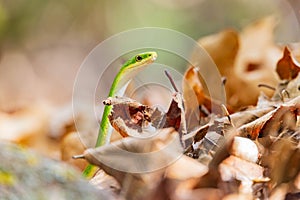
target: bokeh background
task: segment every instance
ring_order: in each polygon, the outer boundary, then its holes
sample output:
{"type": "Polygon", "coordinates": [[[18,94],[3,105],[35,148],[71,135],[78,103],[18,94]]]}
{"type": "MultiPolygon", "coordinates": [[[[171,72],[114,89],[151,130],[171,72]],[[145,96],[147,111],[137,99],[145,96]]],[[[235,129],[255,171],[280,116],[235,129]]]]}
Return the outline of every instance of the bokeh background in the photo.
{"type": "Polygon", "coordinates": [[[287,43],[297,41],[299,36],[299,27],[297,19],[299,12],[299,1],[293,0],[288,1],[270,0],[226,0],[222,1],[214,0],[166,0],[162,1],[158,0],[141,1],[137,0],[91,0],[87,1],[77,0],[43,0],[16,0],[12,1],[1,1],[0,8],[0,110],[10,112],[30,104],[45,102],[57,105],[63,105],[71,102],[73,85],[77,71],[84,59],[93,48],[102,41],[114,34],[133,28],[154,26],[173,29],[188,35],[196,40],[202,36],[219,31],[225,28],[231,27],[238,30],[245,25],[256,19],[272,14],[279,18],[279,23],[276,33],[276,42],[281,43],[287,43]]]}

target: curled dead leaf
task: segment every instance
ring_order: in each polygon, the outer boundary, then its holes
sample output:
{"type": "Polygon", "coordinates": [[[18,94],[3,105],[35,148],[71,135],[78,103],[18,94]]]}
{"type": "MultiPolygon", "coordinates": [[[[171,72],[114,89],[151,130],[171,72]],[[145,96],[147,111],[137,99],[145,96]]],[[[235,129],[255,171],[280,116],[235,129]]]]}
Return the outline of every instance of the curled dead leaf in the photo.
{"type": "Polygon", "coordinates": [[[147,123],[151,121],[151,113],[155,112],[151,108],[145,105],[138,103],[138,102],[131,99],[122,97],[118,97],[114,98],[111,97],[104,101],[105,106],[106,105],[113,105],[112,110],[109,116],[109,119],[112,126],[124,137],[126,137],[130,135],[133,136],[133,135],[138,136],[142,134],[143,130],[149,124],[147,123]]]}
{"type": "Polygon", "coordinates": [[[295,58],[294,60],[291,54],[291,53],[287,47],[286,46],[283,53],[283,57],[279,60],[277,64],[276,71],[280,78],[281,79],[289,80],[293,79],[297,77],[300,71],[300,66],[296,64],[295,58]]]}
{"type": "MultiPolygon", "coordinates": [[[[216,100],[210,98],[204,91],[204,89],[201,82],[201,78],[199,75],[199,69],[195,67],[191,67],[185,72],[183,80],[183,96],[186,107],[185,109],[186,111],[186,116],[196,115],[198,116],[194,116],[196,121],[201,117],[206,117],[212,113],[217,114],[222,114],[222,112],[221,103],[216,100]]],[[[191,122],[189,119],[189,124],[196,124],[200,122],[191,122]]],[[[232,108],[228,108],[231,113],[232,108]]]]}
{"type": "Polygon", "coordinates": [[[300,103],[297,103],[300,99],[299,97],[294,99],[287,103],[280,106],[274,110],[255,120],[249,123],[245,124],[238,128],[239,135],[250,138],[254,140],[258,137],[263,137],[267,136],[267,135],[276,137],[277,136],[284,130],[294,130],[296,127],[296,120],[298,113],[300,103]]]}

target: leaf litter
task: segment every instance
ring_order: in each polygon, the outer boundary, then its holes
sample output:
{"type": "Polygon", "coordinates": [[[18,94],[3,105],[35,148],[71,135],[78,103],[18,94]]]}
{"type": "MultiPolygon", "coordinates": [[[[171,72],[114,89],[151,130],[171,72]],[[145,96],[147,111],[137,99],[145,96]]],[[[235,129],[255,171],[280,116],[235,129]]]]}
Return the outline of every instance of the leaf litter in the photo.
{"type": "MultiPolygon", "coordinates": [[[[254,199],[275,199],[280,195],[286,199],[291,199],[298,195],[300,189],[296,182],[300,175],[300,160],[299,153],[300,125],[299,67],[288,47],[283,48],[276,46],[268,36],[273,35],[273,18],[266,18],[249,26],[240,34],[232,30],[224,31],[218,34],[204,38],[199,41],[210,53],[226,80],[225,86],[228,97],[228,105],[224,105],[210,98],[203,83],[200,75],[195,67],[190,66],[184,75],[183,88],[183,94],[175,90],[169,108],[165,111],[139,103],[134,100],[121,97],[111,98],[107,100],[114,102],[110,120],[111,124],[125,138],[104,147],[86,150],[83,156],[90,162],[97,165],[121,184],[119,196],[131,199],[254,199]],[[158,150],[167,143],[170,138],[175,136],[179,139],[183,155],[174,163],[156,171],[147,173],[134,173],[119,171],[107,166],[94,157],[100,154],[104,157],[114,154],[114,145],[120,145],[126,143],[127,150],[133,148],[134,152],[141,153],[158,150]],[[138,142],[128,137],[133,130],[142,135],[149,125],[154,133],[160,132],[156,137],[142,142],[138,142]],[[242,66],[247,68],[242,73],[256,73],[260,74],[257,80],[251,81],[238,74],[242,66]],[[259,48],[251,44],[258,33],[267,39],[259,48]],[[245,84],[247,94],[237,92],[245,84]],[[192,93],[196,96],[196,101],[189,99],[192,93]],[[258,86],[259,84],[266,85],[265,90],[258,86]],[[220,47],[226,51],[215,51],[220,47]],[[120,114],[121,110],[126,110],[126,114],[120,114]],[[218,109],[212,110],[212,103],[218,109]],[[244,48],[252,50],[246,53],[244,48]],[[255,58],[260,52],[264,53],[260,56],[255,58]],[[129,133],[122,133],[123,128],[129,133]],[[128,184],[128,176],[132,177],[128,184]],[[244,63],[239,66],[235,63],[244,63]]],[[[153,160],[144,161],[147,165],[155,160],[161,161],[172,157],[172,153],[163,153],[153,160]]],[[[128,169],[132,167],[129,160],[124,167],[128,169]]]]}

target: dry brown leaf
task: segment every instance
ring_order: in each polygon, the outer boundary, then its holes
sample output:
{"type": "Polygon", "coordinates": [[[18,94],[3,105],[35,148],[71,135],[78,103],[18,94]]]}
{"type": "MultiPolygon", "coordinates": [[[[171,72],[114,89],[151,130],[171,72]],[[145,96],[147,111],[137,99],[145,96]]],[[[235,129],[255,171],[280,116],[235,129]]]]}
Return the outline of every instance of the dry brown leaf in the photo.
{"type": "Polygon", "coordinates": [[[166,114],[166,120],[164,125],[163,128],[173,127],[177,131],[178,131],[181,136],[187,133],[186,121],[185,116],[184,104],[182,95],[178,92],[174,93],[172,101],[168,110],[166,114]]]}
{"type": "Polygon", "coordinates": [[[198,103],[197,105],[202,104],[204,104],[205,96],[204,90],[201,82],[199,78],[198,72],[197,68],[193,67],[189,67],[185,72],[184,76],[183,85],[183,96],[186,102],[187,101],[192,98],[190,98],[190,90],[192,90],[193,94],[196,96],[198,103]]]}
{"type": "MultiPolygon", "coordinates": [[[[173,127],[180,135],[186,134],[186,124],[184,108],[182,96],[180,93],[176,92],[173,96],[173,98],[169,107],[168,112],[164,113],[156,108],[150,108],[149,106],[141,104],[131,99],[122,97],[110,98],[104,101],[104,105],[112,105],[113,107],[109,117],[110,122],[113,127],[124,137],[130,136],[135,136],[148,135],[148,131],[149,127],[156,129],[173,127]]],[[[150,135],[152,131],[154,130],[150,130],[150,135]]]]}
{"type": "MultiPolygon", "coordinates": [[[[195,110],[201,112],[199,113],[194,113],[200,115],[200,117],[207,117],[210,113],[221,114],[222,114],[222,110],[221,103],[217,102],[217,101],[212,99],[207,95],[205,93],[199,75],[198,69],[194,67],[190,67],[185,73],[184,75],[183,82],[183,95],[186,107],[187,116],[191,115],[195,110]],[[205,110],[203,108],[204,106],[205,110]],[[206,112],[208,111],[209,113],[206,112]]],[[[231,109],[227,107],[227,108],[231,114],[231,109]]]]}
{"type": "Polygon", "coordinates": [[[199,148],[203,148],[203,145],[198,146],[196,150],[193,145],[200,142],[206,146],[205,144],[214,142],[214,146],[218,145],[218,143],[222,144],[222,138],[224,135],[227,137],[233,127],[238,128],[257,119],[266,114],[274,109],[273,107],[269,107],[265,108],[254,109],[254,108],[239,112],[233,113],[235,114],[230,115],[231,123],[227,117],[223,117],[214,119],[213,121],[201,126],[196,127],[195,129],[188,132],[188,134],[184,135],[182,139],[187,144],[188,148],[186,148],[185,153],[190,156],[194,158],[198,158],[201,152],[199,148]],[[210,136],[219,136],[219,139],[215,139],[210,136]]]}
{"type": "MultiPolygon", "coordinates": [[[[209,54],[217,66],[222,75],[227,77],[231,74],[232,70],[239,48],[239,37],[238,33],[234,30],[228,29],[216,34],[210,35],[199,39],[198,43],[205,48],[205,49],[209,54]]],[[[192,57],[193,60],[197,61],[198,58],[192,57]]],[[[200,73],[201,75],[201,70],[200,73]]]]}
{"type": "MultiPolygon", "coordinates": [[[[237,107],[233,103],[229,101],[230,99],[237,91],[233,88],[237,85],[246,86],[245,82],[237,76],[233,69],[234,69],[234,64],[239,47],[239,37],[237,32],[233,30],[225,30],[221,32],[213,35],[210,35],[200,39],[198,42],[209,54],[215,63],[222,76],[226,76],[226,83],[225,87],[227,100],[227,103],[232,106],[237,107]]],[[[201,60],[197,61],[200,58],[192,57],[192,59],[199,63],[204,65],[206,63],[201,63],[201,60]]],[[[208,92],[206,89],[205,93],[208,94],[208,92]]],[[[201,71],[198,72],[201,74],[201,71]]]]}
{"type": "Polygon", "coordinates": [[[157,187],[162,179],[164,172],[164,167],[166,167],[181,156],[183,150],[180,144],[177,132],[172,128],[165,128],[167,129],[162,129],[157,133],[155,137],[147,139],[138,139],[131,137],[127,137],[108,145],[103,146],[93,149],[87,149],[84,154],[85,159],[89,161],[90,163],[98,166],[103,169],[106,173],[112,176],[121,184],[125,198],[132,199],[147,199],[153,192],[158,191],[157,187]],[[165,148],[170,143],[168,142],[173,141],[172,145],[165,148]],[[129,156],[128,152],[134,153],[129,156]]]}
{"type": "MultiPolygon", "coordinates": [[[[230,116],[232,124],[237,128],[243,125],[251,122],[261,117],[274,109],[274,107],[270,106],[266,106],[268,107],[260,108],[250,108],[246,110],[234,113],[231,115],[230,116]]],[[[227,119],[221,118],[225,121],[227,119]]]]}
{"type": "MultiPolygon", "coordinates": [[[[239,34],[235,31],[231,30],[226,30],[219,33],[202,38],[199,40],[199,44],[205,48],[216,64],[222,76],[225,76],[227,81],[225,86],[227,99],[227,103],[236,110],[244,106],[253,105],[255,104],[260,93],[260,91],[264,91],[269,96],[273,94],[272,90],[256,87],[262,83],[273,86],[278,84],[277,76],[275,72],[276,64],[281,55],[280,49],[274,44],[273,37],[273,33],[276,23],[273,17],[268,17],[251,24],[247,27],[239,34]]],[[[197,57],[192,59],[197,61],[197,57]]]]}
{"type": "Polygon", "coordinates": [[[249,123],[245,124],[238,128],[238,132],[240,136],[246,137],[250,138],[254,140],[259,137],[272,136],[278,136],[282,130],[287,129],[291,129],[291,130],[295,129],[296,123],[296,118],[298,110],[298,105],[294,104],[296,105],[287,106],[289,105],[283,105],[259,118],[249,123]]]}
{"type": "Polygon", "coordinates": [[[262,165],[268,168],[269,170],[271,180],[273,187],[281,183],[291,181],[296,177],[300,170],[300,150],[298,146],[297,148],[298,143],[289,138],[282,138],[273,143],[268,150],[262,157],[262,165]]]}
{"type": "Polygon", "coordinates": [[[181,115],[182,111],[180,107],[178,105],[180,99],[177,99],[173,98],[168,110],[166,114],[166,118],[164,126],[164,128],[173,127],[178,131],[181,125],[181,115]]]}
{"type": "Polygon", "coordinates": [[[208,114],[201,112],[201,110],[199,110],[199,105],[203,104],[204,100],[204,94],[205,96],[203,89],[202,84],[199,79],[198,75],[196,71],[196,68],[192,67],[191,67],[185,72],[182,84],[183,86],[183,100],[184,98],[186,116],[188,120],[189,127],[193,127],[198,125],[199,123],[199,116],[204,116],[208,114]]]}
{"type": "MultiPolygon", "coordinates": [[[[244,94],[245,96],[240,98],[250,98],[247,105],[255,103],[260,91],[264,91],[269,97],[273,92],[267,89],[257,88],[258,84],[262,83],[273,86],[278,85],[277,76],[275,72],[276,64],[281,56],[281,50],[274,42],[274,30],[276,26],[277,22],[274,16],[270,16],[259,20],[249,25],[243,29],[240,35],[240,47],[235,63],[235,71],[239,77],[241,77],[247,84],[247,88],[240,87],[240,89],[246,91],[244,94]]],[[[243,99],[244,103],[248,99],[243,99]]],[[[241,95],[239,93],[239,98],[241,95]]]]}
{"type": "Polygon", "coordinates": [[[111,98],[111,97],[104,101],[105,106],[106,105],[113,105],[112,110],[109,116],[109,119],[112,126],[124,137],[126,137],[130,135],[135,135],[137,136],[142,134],[143,130],[144,127],[148,125],[149,124],[146,123],[151,121],[150,117],[153,112],[153,110],[149,107],[145,105],[139,103],[133,100],[128,98],[121,97],[111,98]]]}
{"type": "Polygon", "coordinates": [[[279,60],[277,64],[276,71],[280,78],[281,79],[289,80],[293,79],[297,77],[300,71],[300,67],[296,64],[296,62],[292,57],[291,53],[287,47],[286,46],[283,53],[283,57],[279,60]]]}
{"type": "MultiPolygon", "coordinates": [[[[181,93],[177,92],[175,92],[172,97],[172,101],[171,102],[168,110],[162,118],[159,124],[162,124],[162,128],[166,128],[173,127],[179,134],[180,140],[183,146],[185,146],[185,145],[182,140],[182,136],[186,134],[187,132],[187,128],[185,115],[185,111],[183,98],[181,93]]],[[[157,127],[155,128],[159,128],[161,127],[157,127]]],[[[152,112],[153,114],[155,113],[153,112],[152,112]]],[[[150,121],[152,121],[151,118],[150,121]]],[[[156,124],[158,123],[153,123],[156,124]]]]}
{"type": "MultiPolygon", "coordinates": [[[[127,137],[113,143],[93,149],[87,149],[84,153],[84,158],[90,163],[98,166],[103,169],[107,173],[115,177],[118,181],[122,182],[125,175],[127,171],[128,172],[138,171],[139,167],[141,167],[144,169],[153,169],[157,166],[167,166],[169,163],[169,161],[174,159],[173,156],[181,155],[183,150],[180,144],[177,131],[172,128],[167,128],[158,130],[158,133],[153,137],[146,139],[140,139],[132,137],[127,137]],[[136,153],[140,153],[144,155],[140,158],[138,154],[128,156],[128,152],[136,153]],[[121,172],[116,169],[126,169],[126,172],[122,172],[121,172]],[[163,148],[169,145],[170,140],[172,142],[171,146],[168,146],[170,148],[163,148]],[[136,164],[141,162],[144,164],[140,166],[136,166],[136,164]],[[156,153],[146,155],[150,152],[154,152],[156,153]],[[126,162],[123,162],[123,160],[126,156],[126,162]],[[158,155],[155,157],[153,156],[158,155]]],[[[135,175],[140,176],[140,173],[135,175]]]]}

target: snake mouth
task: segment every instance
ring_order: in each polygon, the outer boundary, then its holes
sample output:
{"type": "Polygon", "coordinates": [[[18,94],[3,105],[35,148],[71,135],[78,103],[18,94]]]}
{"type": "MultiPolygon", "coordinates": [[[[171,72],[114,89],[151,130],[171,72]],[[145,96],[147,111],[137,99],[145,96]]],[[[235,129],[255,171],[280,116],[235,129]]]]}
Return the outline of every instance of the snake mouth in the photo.
{"type": "Polygon", "coordinates": [[[157,54],[156,52],[151,52],[151,56],[140,64],[142,65],[151,64],[152,63],[156,60],[158,55],[157,54]]]}
{"type": "Polygon", "coordinates": [[[155,52],[153,52],[151,58],[152,61],[155,61],[157,57],[157,53],[155,52]]]}

